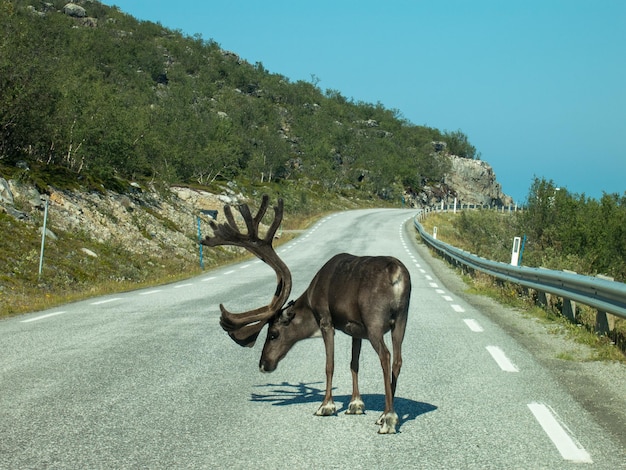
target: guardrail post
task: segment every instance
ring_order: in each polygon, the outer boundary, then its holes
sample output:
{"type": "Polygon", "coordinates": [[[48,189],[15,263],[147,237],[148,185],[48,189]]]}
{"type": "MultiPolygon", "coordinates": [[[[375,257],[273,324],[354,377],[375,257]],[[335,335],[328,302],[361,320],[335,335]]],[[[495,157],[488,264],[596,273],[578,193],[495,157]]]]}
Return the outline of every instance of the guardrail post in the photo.
{"type": "MultiPolygon", "coordinates": [[[[614,329],[615,323],[615,317],[605,311],[597,310],[596,313],[596,322],[595,329],[596,333],[601,334],[608,334],[614,329]]],[[[614,281],[614,278],[612,277],[602,275],[598,275],[595,277],[606,280],[614,281]]]]}
{"type": "Polygon", "coordinates": [[[572,322],[576,322],[576,305],[575,301],[570,300],[572,299],[563,298],[563,303],[562,312],[565,317],[572,322]]]}
{"type": "MultiPolygon", "coordinates": [[[[562,313],[566,318],[572,322],[576,322],[576,302],[570,299],[563,297],[562,313]]],[[[578,274],[574,271],[564,270],[562,271],[572,274],[578,274]]]]}
{"type": "Polygon", "coordinates": [[[548,302],[549,298],[547,293],[543,291],[537,290],[537,303],[542,306],[544,307],[548,307],[548,302]]]}
{"type": "Polygon", "coordinates": [[[595,332],[599,334],[608,334],[612,329],[609,323],[609,315],[605,312],[598,310],[596,313],[596,319],[595,332]]]}

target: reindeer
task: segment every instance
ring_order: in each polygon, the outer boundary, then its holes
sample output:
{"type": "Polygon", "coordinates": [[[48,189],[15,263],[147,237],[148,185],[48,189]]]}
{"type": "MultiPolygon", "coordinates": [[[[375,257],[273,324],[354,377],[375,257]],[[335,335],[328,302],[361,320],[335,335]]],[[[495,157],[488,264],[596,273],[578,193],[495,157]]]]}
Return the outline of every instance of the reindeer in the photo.
{"type": "Polygon", "coordinates": [[[237,225],[230,206],[223,207],[227,223],[218,224],[210,221],[214,236],[207,236],[201,243],[208,246],[233,245],[245,248],[274,269],[277,277],[277,289],[269,305],[239,314],[231,313],[220,303],[220,325],[238,345],[252,347],[265,324],[269,326],[259,365],[261,372],[272,372],[296,342],[321,332],[325,344],[326,360],[326,384],[325,397],[315,415],[322,416],[335,415],[337,409],[332,396],[332,381],[334,369],[334,333],[337,328],[352,337],[352,349],[351,370],[353,386],[352,396],[345,414],[353,415],[364,414],[365,408],[358,387],[359,358],[363,339],[368,339],[379,356],[383,372],[385,392],[385,410],[377,421],[380,434],[395,434],[398,420],[393,404],[397,382],[402,363],[401,347],[406,328],[411,286],[409,271],[398,259],[387,256],[369,256],[359,257],[344,253],[332,257],[317,273],[306,290],[300,297],[284,306],[291,292],[292,280],[289,269],[276,253],[272,245],[273,239],[283,217],[283,202],[280,198],[274,209],[274,220],[263,238],[259,237],[259,225],[268,207],[269,196],[265,195],[254,219],[247,205],[239,205],[238,209],[247,227],[247,233],[242,233],[237,225]],[[390,330],[393,349],[393,363],[383,337],[390,330]]]}

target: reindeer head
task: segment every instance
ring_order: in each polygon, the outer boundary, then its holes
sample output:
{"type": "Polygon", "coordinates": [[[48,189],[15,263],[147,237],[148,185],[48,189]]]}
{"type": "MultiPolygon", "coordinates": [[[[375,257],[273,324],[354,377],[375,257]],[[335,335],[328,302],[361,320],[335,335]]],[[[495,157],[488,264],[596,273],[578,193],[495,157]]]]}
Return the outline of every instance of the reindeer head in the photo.
{"type": "Polygon", "coordinates": [[[319,332],[319,327],[311,310],[305,304],[304,299],[300,298],[298,300],[289,302],[287,306],[274,316],[269,323],[267,337],[263,349],[259,364],[259,368],[261,372],[271,372],[275,370],[278,364],[285,356],[296,342],[311,337],[319,332]]]}
{"type": "Polygon", "coordinates": [[[220,325],[238,345],[252,347],[264,325],[279,313],[290,295],[292,284],[291,274],[287,266],[277,255],[272,245],[274,236],[282,221],[283,213],[283,202],[280,198],[274,209],[275,215],[272,223],[264,237],[259,237],[259,225],[266,212],[269,200],[268,196],[264,195],[259,209],[254,219],[247,204],[239,205],[238,209],[246,225],[247,233],[242,233],[237,225],[230,206],[224,206],[227,223],[218,224],[213,221],[209,222],[214,233],[212,237],[208,236],[200,243],[207,246],[232,245],[244,247],[275,270],[277,278],[277,287],[274,296],[268,305],[242,313],[231,313],[220,303],[221,312],[220,325]]]}

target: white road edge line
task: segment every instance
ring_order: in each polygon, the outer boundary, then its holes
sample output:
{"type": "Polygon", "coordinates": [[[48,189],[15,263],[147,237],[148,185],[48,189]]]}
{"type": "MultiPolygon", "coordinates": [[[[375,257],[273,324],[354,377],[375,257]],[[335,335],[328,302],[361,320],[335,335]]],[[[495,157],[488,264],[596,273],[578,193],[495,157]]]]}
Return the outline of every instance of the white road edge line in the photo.
{"type": "Polygon", "coordinates": [[[493,346],[487,346],[486,349],[503,371],[508,372],[519,372],[519,369],[508,359],[503,351],[499,347],[493,346]]]}
{"type": "Polygon", "coordinates": [[[65,311],[57,311],[59,312],[55,312],[43,315],[25,320],[22,320],[21,323],[28,323],[40,320],[59,315],[66,313],[65,311]]]}
{"type": "Polygon", "coordinates": [[[174,289],[180,289],[178,288],[188,287],[194,285],[191,283],[186,283],[188,284],[184,284],[173,286],[174,289]]]}
{"type": "Polygon", "coordinates": [[[152,291],[140,292],[138,295],[144,296],[149,295],[155,294],[160,292],[163,290],[150,290],[152,291]]]}
{"type": "Polygon", "coordinates": [[[465,312],[464,308],[459,305],[455,304],[451,304],[452,309],[456,312],[459,313],[463,313],[465,312]]]}
{"type": "Polygon", "coordinates": [[[574,438],[570,436],[571,433],[564,424],[559,422],[558,415],[549,406],[539,403],[530,403],[527,406],[564,459],[570,461],[580,463],[593,463],[590,455],[574,438]]]}
{"type": "Polygon", "coordinates": [[[104,300],[91,303],[90,305],[99,305],[108,303],[116,301],[121,300],[121,298],[112,298],[110,299],[104,300]]]}

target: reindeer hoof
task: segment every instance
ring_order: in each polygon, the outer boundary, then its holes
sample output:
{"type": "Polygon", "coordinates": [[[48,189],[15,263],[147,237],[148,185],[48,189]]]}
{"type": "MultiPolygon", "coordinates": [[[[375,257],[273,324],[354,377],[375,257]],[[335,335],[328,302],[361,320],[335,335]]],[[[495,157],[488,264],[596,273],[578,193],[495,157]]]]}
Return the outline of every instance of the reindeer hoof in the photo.
{"type": "Polygon", "coordinates": [[[359,415],[364,414],[365,408],[364,402],[363,401],[359,399],[355,399],[349,403],[348,408],[345,413],[345,414],[352,415],[359,415]]]}
{"type": "Polygon", "coordinates": [[[376,424],[382,425],[378,432],[380,434],[396,434],[396,426],[398,422],[398,418],[397,413],[394,412],[386,414],[384,412],[379,419],[376,424]]]}
{"type": "Polygon", "coordinates": [[[318,416],[331,416],[335,414],[336,414],[336,406],[334,402],[330,402],[332,403],[322,404],[316,412],[315,415],[318,416]]]}

